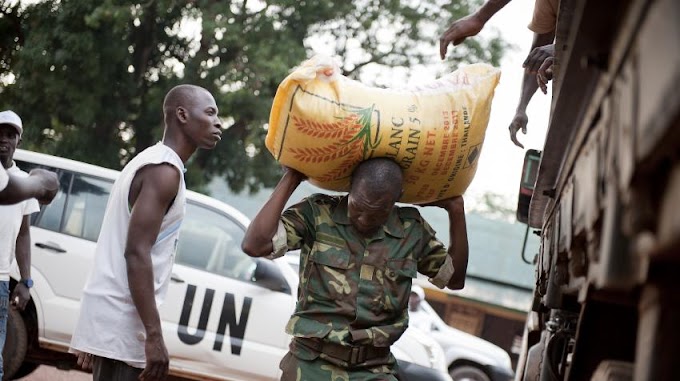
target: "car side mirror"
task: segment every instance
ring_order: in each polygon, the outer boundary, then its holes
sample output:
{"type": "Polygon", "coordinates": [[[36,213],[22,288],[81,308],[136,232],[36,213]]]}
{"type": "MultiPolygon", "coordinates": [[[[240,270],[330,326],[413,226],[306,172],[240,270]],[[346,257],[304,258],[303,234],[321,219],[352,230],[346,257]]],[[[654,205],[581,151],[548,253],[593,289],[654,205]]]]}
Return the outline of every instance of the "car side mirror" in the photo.
{"type": "Polygon", "coordinates": [[[253,277],[253,281],[258,285],[273,291],[291,294],[291,288],[276,263],[269,259],[261,258],[257,258],[257,265],[253,277]]]}
{"type": "Polygon", "coordinates": [[[541,151],[529,149],[525,155],[520,185],[517,209],[516,216],[518,221],[527,224],[528,220],[531,199],[532,197],[538,172],[541,156],[541,151]]]}

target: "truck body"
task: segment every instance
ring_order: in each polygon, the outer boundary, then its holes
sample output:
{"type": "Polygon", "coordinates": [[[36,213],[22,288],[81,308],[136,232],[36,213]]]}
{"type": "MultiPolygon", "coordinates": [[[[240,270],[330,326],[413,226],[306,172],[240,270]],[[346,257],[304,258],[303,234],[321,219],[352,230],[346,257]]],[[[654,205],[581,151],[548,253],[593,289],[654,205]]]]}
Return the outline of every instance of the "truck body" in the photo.
{"type": "Polygon", "coordinates": [[[536,277],[532,310],[528,315],[516,380],[674,380],[680,352],[680,92],[680,2],[676,0],[561,0],[557,22],[553,87],[549,126],[537,169],[535,156],[526,158],[517,216],[541,236],[541,248],[534,260],[536,277]]]}

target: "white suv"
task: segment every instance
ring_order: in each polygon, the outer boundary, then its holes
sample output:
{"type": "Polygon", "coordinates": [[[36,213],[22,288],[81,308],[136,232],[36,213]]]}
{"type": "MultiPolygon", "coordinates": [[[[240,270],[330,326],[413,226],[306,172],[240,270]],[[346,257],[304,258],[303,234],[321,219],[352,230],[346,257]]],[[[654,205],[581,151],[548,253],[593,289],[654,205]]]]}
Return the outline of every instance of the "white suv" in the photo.
{"type": "Polygon", "coordinates": [[[505,350],[490,342],[447,325],[439,316],[435,310],[423,299],[418,306],[430,316],[432,325],[428,333],[444,350],[446,362],[451,376],[454,381],[508,381],[514,378],[510,357],[505,350]]]}
{"type": "MultiPolygon", "coordinates": [[[[246,256],[240,249],[240,244],[249,221],[242,213],[215,199],[193,192],[187,192],[187,214],[182,226],[175,263],[166,299],[160,310],[164,335],[170,356],[170,372],[173,379],[228,380],[276,380],[280,378],[279,362],[288,349],[290,338],[284,331],[288,318],[293,312],[298,279],[297,274],[283,257],[274,261],[246,256]]],[[[23,314],[12,313],[8,327],[8,342],[3,353],[6,379],[18,378],[30,373],[40,364],[54,365],[62,368],[73,368],[75,357],[67,353],[74,327],[78,317],[81,293],[93,262],[93,254],[111,187],[119,172],[83,163],[18,149],[14,155],[18,166],[27,171],[38,166],[58,172],[60,180],[60,190],[54,201],[32,216],[31,221],[33,287],[31,291],[32,299],[23,314]]],[[[416,336],[403,348],[394,348],[394,353],[400,361],[406,380],[450,380],[443,364],[443,354],[418,356],[418,352],[428,354],[431,346],[421,343],[427,340],[416,336]]],[[[15,268],[12,274],[12,288],[19,276],[15,268]]]]}

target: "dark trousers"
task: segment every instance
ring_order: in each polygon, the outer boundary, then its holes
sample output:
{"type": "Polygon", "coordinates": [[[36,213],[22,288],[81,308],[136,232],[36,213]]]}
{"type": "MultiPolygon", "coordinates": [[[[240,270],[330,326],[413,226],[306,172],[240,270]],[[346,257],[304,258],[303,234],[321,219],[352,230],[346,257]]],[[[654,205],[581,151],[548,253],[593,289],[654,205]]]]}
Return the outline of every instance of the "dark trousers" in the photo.
{"type": "Polygon", "coordinates": [[[144,369],[133,367],[121,361],[95,356],[93,364],[93,381],[137,381],[139,376],[144,369]]]}

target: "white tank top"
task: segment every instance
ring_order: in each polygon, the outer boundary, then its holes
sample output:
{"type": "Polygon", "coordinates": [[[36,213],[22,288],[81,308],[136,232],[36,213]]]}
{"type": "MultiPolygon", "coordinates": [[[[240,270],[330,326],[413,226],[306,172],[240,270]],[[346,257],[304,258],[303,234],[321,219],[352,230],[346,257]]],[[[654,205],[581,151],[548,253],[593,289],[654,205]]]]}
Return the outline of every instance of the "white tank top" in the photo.
{"type": "Polygon", "coordinates": [[[0,191],[4,190],[6,187],[8,183],[9,179],[8,175],[5,169],[1,164],[0,167],[0,191]]]}
{"type": "Polygon", "coordinates": [[[151,249],[151,255],[154,277],[155,300],[158,307],[163,301],[167,290],[172,269],[180,226],[185,214],[186,201],[185,197],[186,187],[184,180],[184,165],[177,153],[161,142],[144,150],[127,164],[113,186],[107,205],[106,212],[97,243],[93,268],[82,295],[79,319],[73,334],[71,345],[71,352],[81,351],[108,358],[123,361],[134,367],[145,368],[145,330],[131,297],[128,285],[126,262],[124,254],[131,211],[128,204],[128,195],[133,178],[139,169],[150,164],[168,163],[176,167],[180,173],[180,182],[176,198],[162,221],[158,237],[151,249]]]}

